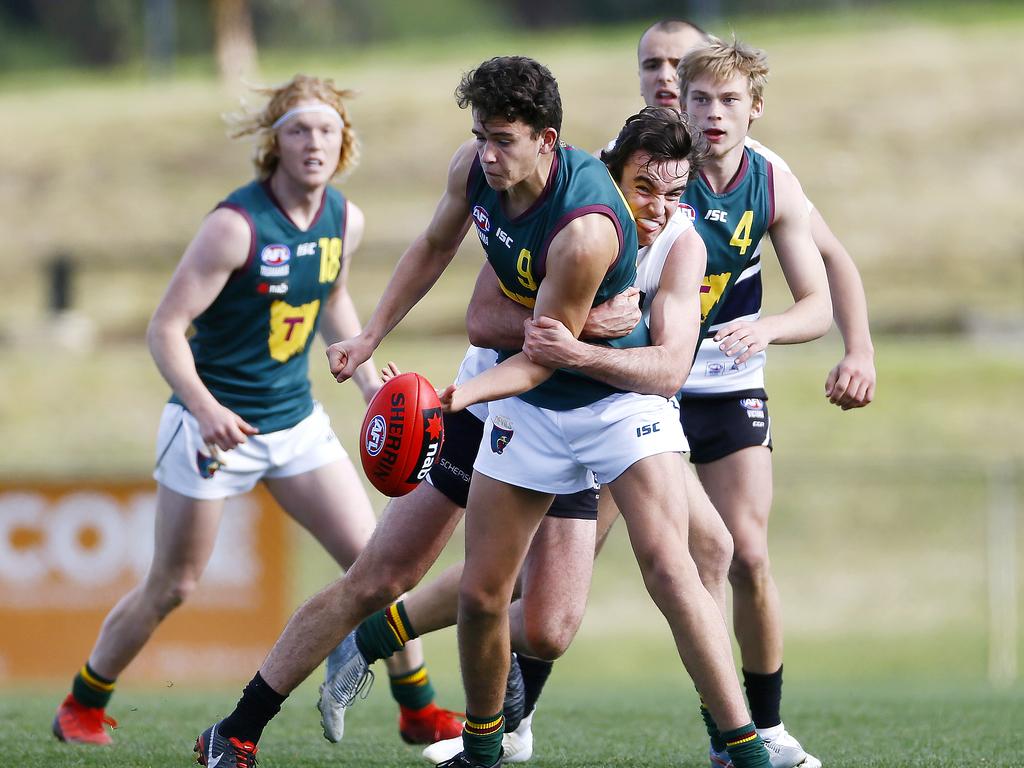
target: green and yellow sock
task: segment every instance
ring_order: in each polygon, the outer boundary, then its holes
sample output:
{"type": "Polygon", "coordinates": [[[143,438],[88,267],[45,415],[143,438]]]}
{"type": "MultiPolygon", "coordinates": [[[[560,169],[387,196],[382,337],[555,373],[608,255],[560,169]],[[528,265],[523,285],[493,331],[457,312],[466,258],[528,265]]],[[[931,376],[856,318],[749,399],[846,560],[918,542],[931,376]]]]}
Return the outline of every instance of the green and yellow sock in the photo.
{"type": "Polygon", "coordinates": [[[731,760],[735,768],[771,768],[768,753],[756,731],[753,722],[731,731],[722,732],[721,736],[724,741],[731,760]]]}
{"type": "Polygon", "coordinates": [[[504,718],[502,713],[498,713],[489,717],[479,718],[467,712],[463,733],[463,744],[465,753],[471,758],[487,766],[495,764],[499,759],[502,753],[502,738],[504,731],[504,718]]]}
{"type": "Polygon", "coordinates": [[[711,745],[715,752],[721,752],[726,749],[725,741],[709,711],[706,706],[702,696],[700,702],[700,714],[705,723],[706,729],[710,739],[711,745]]]}
{"type": "Polygon", "coordinates": [[[105,708],[112,697],[115,687],[115,680],[105,678],[97,673],[86,663],[74,678],[71,692],[75,699],[85,707],[105,708]]]}
{"type": "Polygon", "coordinates": [[[435,692],[424,664],[411,671],[400,675],[390,675],[390,687],[393,698],[399,705],[412,709],[420,709],[431,703],[435,697],[435,692]]]}
{"type": "Polygon", "coordinates": [[[419,636],[412,627],[402,601],[399,601],[379,611],[359,625],[356,634],[356,640],[359,648],[368,663],[372,664],[376,660],[388,658],[396,652],[402,649],[409,641],[419,636]]]}

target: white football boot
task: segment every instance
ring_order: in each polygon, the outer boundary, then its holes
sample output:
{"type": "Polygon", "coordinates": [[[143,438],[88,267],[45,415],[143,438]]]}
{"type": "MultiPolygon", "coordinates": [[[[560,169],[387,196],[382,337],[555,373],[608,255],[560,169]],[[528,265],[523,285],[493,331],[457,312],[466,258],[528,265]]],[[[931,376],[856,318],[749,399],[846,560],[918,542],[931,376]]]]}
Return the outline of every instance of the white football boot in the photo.
{"type": "Polygon", "coordinates": [[[784,723],[780,724],[771,728],[757,729],[757,733],[763,740],[768,751],[772,768],[822,768],[821,760],[806,752],[798,741],[785,728],[784,723]]]}
{"type": "MultiPolygon", "coordinates": [[[[516,730],[503,735],[502,743],[503,751],[503,763],[510,763],[527,762],[532,756],[533,748],[532,720],[534,711],[528,716],[523,718],[516,730]]],[[[460,753],[463,749],[463,742],[461,737],[440,741],[426,747],[422,753],[423,757],[435,765],[438,765],[460,753]]]]}

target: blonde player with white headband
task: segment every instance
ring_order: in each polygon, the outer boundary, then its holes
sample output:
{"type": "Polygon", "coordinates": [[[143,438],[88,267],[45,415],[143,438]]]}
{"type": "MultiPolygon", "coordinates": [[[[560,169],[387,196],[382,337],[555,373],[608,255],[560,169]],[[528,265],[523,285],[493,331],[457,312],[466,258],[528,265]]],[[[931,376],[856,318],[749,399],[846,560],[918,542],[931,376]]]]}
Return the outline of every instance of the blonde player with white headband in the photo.
{"type": "MultiPolygon", "coordinates": [[[[100,635],[54,719],[53,732],[62,741],[97,744],[112,742],[104,726],[117,724],[104,713],[117,679],[139,653],[162,620],[192,593],[214,549],[225,499],[251,490],[261,479],[287,513],[311,532],[342,567],[347,569],[367,543],[376,520],[358,475],[332,430],[327,414],[312,398],[307,355],[317,329],[328,344],[358,334],[361,325],[346,285],[352,258],[363,234],[364,214],[329,183],[356,165],[358,147],[344,101],[352,95],[327,80],[300,75],[280,87],[258,90],[268,101],[261,111],[235,116],[233,137],[255,136],[255,180],[231,193],[205,219],[184,254],[149,325],[147,340],[156,364],[173,391],[160,423],[156,449],[157,497],[153,562],[144,580],[118,602],[105,619],[100,635]]],[[[424,743],[460,734],[462,722],[433,703],[433,692],[418,645],[389,667],[393,693],[400,706],[400,731],[405,740],[424,743]]],[[[380,387],[374,363],[368,360],[354,378],[366,400],[380,387]]],[[[249,684],[256,707],[278,708],[277,695],[257,677],[249,684]]],[[[233,558],[246,558],[249,554],[225,541],[233,558]]]]}

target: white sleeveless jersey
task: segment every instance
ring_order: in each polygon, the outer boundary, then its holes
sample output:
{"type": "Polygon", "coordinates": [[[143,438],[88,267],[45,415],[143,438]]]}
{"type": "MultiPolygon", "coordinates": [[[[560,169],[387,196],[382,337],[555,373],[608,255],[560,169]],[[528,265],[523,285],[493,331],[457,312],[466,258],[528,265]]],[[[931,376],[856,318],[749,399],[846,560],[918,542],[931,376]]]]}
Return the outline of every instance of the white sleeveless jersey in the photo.
{"type": "MultiPolygon", "coordinates": [[[[779,155],[748,135],[745,140],[745,145],[770,162],[775,167],[790,173],[792,172],[787,163],[779,155]]],[[[814,209],[813,202],[806,198],[807,203],[808,213],[814,209]]]]}
{"type": "MultiPolygon", "coordinates": [[[[497,364],[498,354],[494,349],[482,348],[470,345],[467,349],[455,380],[456,385],[461,385],[470,379],[489,369],[497,364]]],[[[486,421],[488,414],[488,406],[485,402],[471,405],[466,408],[481,421],[486,421]]]]}
{"type": "Polygon", "coordinates": [[[659,288],[662,272],[668,255],[679,236],[693,227],[692,220],[684,210],[678,209],[669,219],[665,227],[652,244],[639,249],[637,257],[637,275],[634,285],[643,295],[642,313],[644,322],[650,327],[650,310],[659,288]]]}

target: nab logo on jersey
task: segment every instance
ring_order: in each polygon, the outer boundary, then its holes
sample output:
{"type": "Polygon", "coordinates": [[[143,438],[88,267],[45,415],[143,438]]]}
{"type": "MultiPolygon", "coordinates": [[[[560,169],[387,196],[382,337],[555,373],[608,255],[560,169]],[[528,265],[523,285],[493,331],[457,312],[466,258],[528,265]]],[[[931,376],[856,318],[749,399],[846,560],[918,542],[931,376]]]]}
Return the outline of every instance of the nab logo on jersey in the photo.
{"type": "Polygon", "coordinates": [[[727,223],[727,212],[717,209],[712,209],[705,214],[704,219],[708,221],[719,221],[723,223],[727,223]]]}
{"type": "Polygon", "coordinates": [[[477,228],[484,233],[488,233],[490,229],[490,222],[489,215],[485,209],[480,205],[476,205],[472,211],[472,215],[476,223],[477,228]]]}
{"type": "Polygon", "coordinates": [[[261,261],[264,265],[271,266],[280,266],[289,263],[291,253],[288,246],[280,244],[272,244],[264,247],[261,253],[261,261]]]}

